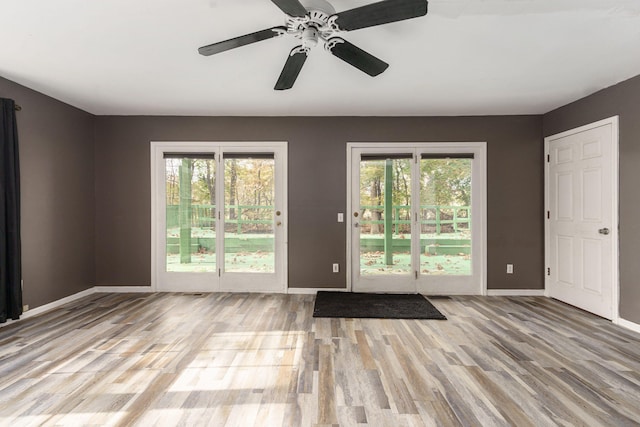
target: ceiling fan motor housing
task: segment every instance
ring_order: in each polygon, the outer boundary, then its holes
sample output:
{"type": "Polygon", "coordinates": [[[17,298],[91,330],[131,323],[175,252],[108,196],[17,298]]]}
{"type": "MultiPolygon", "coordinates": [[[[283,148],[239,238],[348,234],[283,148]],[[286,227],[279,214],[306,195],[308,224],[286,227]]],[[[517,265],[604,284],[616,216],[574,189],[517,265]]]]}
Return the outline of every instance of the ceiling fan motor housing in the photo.
{"type": "Polygon", "coordinates": [[[330,16],[336,13],[335,9],[330,3],[325,0],[302,0],[301,2],[306,9],[310,12],[315,11],[320,14],[330,16]]]}
{"type": "Polygon", "coordinates": [[[308,12],[306,16],[302,18],[287,16],[285,22],[289,33],[303,40],[304,46],[310,48],[316,46],[319,37],[325,40],[333,35],[335,29],[329,24],[329,18],[336,13],[332,5],[325,0],[302,0],[301,2],[308,12]]]}

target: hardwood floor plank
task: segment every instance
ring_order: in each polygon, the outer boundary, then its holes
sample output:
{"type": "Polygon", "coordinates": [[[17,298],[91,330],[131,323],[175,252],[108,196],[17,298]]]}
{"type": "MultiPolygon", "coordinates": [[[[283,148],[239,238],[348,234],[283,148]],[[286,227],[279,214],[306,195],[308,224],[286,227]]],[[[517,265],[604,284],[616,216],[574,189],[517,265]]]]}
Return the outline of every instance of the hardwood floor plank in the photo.
{"type": "Polygon", "coordinates": [[[320,348],[319,379],[318,392],[318,422],[321,424],[333,424],[337,423],[336,406],[334,390],[335,390],[335,376],[331,345],[323,344],[320,348]]]}
{"type": "Polygon", "coordinates": [[[358,346],[359,354],[363,364],[364,369],[369,369],[373,370],[376,369],[376,365],[372,355],[371,350],[367,341],[364,331],[360,330],[354,331],[356,339],[358,346]]]}
{"type": "Polygon", "coordinates": [[[447,317],[447,321],[375,319],[313,319],[313,295],[159,293],[155,294],[95,294],[46,313],[0,328],[0,425],[115,425],[313,426],[318,425],[363,426],[640,426],[640,335],[559,302],[541,297],[492,297],[458,296],[432,301],[447,317]]]}

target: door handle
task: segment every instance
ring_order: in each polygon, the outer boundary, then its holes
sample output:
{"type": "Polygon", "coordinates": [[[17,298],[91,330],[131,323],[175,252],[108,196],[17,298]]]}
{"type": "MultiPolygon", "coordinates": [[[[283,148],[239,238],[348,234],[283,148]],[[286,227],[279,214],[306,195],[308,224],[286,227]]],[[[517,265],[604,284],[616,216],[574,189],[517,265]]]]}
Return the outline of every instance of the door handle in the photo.
{"type": "Polygon", "coordinates": [[[611,231],[607,228],[602,228],[598,230],[599,233],[604,235],[608,235],[610,232],[611,231]]]}
{"type": "Polygon", "coordinates": [[[276,224],[277,226],[281,226],[282,224],[282,222],[281,221],[277,221],[276,224]]]}
{"type": "Polygon", "coordinates": [[[359,223],[357,222],[355,222],[354,225],[355,228],[358,228],[359,227],[359,223]]]}

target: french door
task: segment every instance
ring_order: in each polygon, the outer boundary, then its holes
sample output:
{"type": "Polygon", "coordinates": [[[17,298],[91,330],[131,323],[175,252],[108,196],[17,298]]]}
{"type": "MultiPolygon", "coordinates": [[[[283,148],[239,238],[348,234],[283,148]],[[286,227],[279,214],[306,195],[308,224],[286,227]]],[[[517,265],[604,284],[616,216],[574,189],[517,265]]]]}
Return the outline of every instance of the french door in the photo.
{"type": "Polygon", "coordinates": [[[235,291],[284,292],[286,288],[286,217],[286,143],[227,143],[195,142],[191,143],[151,142],[152,171],[152,275],[153,287],[159,291],[235,291]]]}
{"type": "Polygon", "coordinates": [[[349,255],[348,274],[351,290],[358,292],[418,292],[428,294],[483,294],[485,290],[485,232],[486,180],[485,176],[486,150],[484,143],[434,143],[412,144],[348,143],[349,185],[349,255]]]}

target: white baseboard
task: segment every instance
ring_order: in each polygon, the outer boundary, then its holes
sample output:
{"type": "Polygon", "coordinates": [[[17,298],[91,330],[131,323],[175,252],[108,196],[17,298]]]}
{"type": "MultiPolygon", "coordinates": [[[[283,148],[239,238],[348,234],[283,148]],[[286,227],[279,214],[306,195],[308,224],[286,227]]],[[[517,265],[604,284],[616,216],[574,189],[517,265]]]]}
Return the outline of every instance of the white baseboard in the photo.
{"type": "MultiPolygon", "coordinates": [[[[16,320],[9,319],[4,323],[0,324],[0,328],[22,320],[27,319],[57,308],[65,304],[96,293],[150,293],[155,292],[151,286],[96,286],[77,293],[38,307],[29,310],[25,312],[16,320]]],[[[288,288],[286,293],[293,294],[315,294],[319,291],[346,291],[346,288],[288,288]]]]}
{"type": "Polygon", "coordinates": [[[288,288],[287,291],[288,294],[311,294],[315,295],[318,291],[343,292],[347,292],[347,288],[288,288]]]}
{"type": "Polygon", "coordinates": [[[545,289],[487,289],[487,296],[545,296],[545,289]]]}
{"type": "Polygon", "coordinates": [[[74,301],[96,293],[148,293],[152,291],[150,286],[96,286],[41,306],[36,307],[25,312],[16,320],[8,319],[7,322],[0,324],[0,328],[25,319],[36,316],[74,301]]]}
{"type": "Polygon", "coordinates": [[[640,324],[639,324],[620,318],[619,317],[615,323],[621,326],[631,330],[635,332],[640,333],[640,324]]]}
{"type": "Polygon", "coordinates": [[[6,323],[0,324],[0,327],[7,326],[13,323],[36,316],[43,313],[60,307],[66,304],[93,294],[95,293],[95,287],[93,287],[77,293],[60,299],[52,302],[29,310],[25,312],[21,315],[20,319],[14,320],[9,319],[6,323]]]}
{"type": "MultiPolygon", "coordinates": [[[[22,320],[27,319],[57,308],[66,304],[96,293],[149,293],[154,292],[151,286],[96,286],[27,311],[17,320],[8,319],[7,322],[0,324],[0,328],[22,320]]],[[[487,296],[545,296],[545,289],[495,289],[493,290],[487,290],[487,296]]],[[[347,292],[347,288],[287,288],[287,294],[315,294],[319,291],[326,291],[347,292]]],[[[629,321],[619,317],[614,323],[640,334],[640,324],[629,321]]]]}
{"type": "MultiPolygon", "coordinates": [[[[7,326],[15,322],[32,317],[57,308],[65,304],[96,293],[150,293],[155,292],[151,286],[96,286],[27,311],[17,320],[8,319],[6,323],[0,324],[0,327],[7,326]]],[[[488,296],[544,296],[544,290],[495,289],[486,291],[488,296]]],[[[287,294],[310,294],[314,295],[319,291],[347,292],[347,288],[287,288],[287,294]]],[[[640,325],[620,318],[617,323],[622,326],[640,333],[640,325]]]]}
{"type": "Polygon", "coordinates": [[[94,287],[82,291],[44,305],[35,308],[27,311],[21,317],[21,319],[26,318],[32,317],[57,308],[61,306],[87,296],[91,295],[95,293],[94,287]]]}
{"type": "Polygon", "coordinates": [[[94,289],[96,293],[149,293],[153,292],[152,286],[95,286],[94,289]]]}

